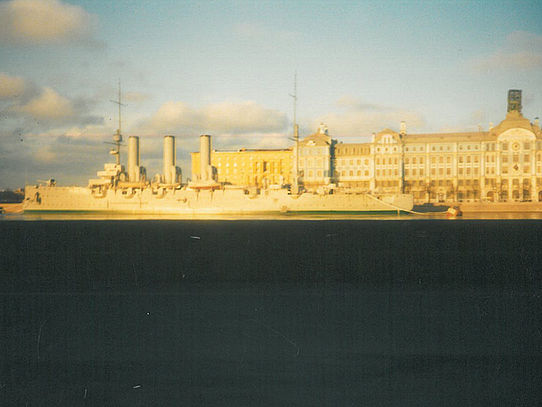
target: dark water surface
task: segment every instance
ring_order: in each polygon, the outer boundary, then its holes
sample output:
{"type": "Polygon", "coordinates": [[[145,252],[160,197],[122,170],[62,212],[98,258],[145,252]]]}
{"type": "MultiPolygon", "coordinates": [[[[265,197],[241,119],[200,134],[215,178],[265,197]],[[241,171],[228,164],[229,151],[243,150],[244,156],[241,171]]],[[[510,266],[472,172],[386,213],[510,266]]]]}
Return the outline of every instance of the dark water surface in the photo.
{"type": "Polygon", "coordinates": [[[420,221],[402,218],[394,221],[70,221],[0,222],[0,405],[32,406],[174,406],[183,405],[270,406],[366,405],[375,406],[537,405],[541,401],[542,365],[542,220],[506,220],[420,221]]]}

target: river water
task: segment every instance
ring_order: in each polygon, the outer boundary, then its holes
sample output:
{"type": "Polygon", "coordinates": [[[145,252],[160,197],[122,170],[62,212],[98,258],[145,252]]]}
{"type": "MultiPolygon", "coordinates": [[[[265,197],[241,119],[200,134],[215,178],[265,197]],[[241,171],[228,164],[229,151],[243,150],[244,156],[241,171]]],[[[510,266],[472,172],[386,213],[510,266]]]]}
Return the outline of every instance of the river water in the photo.
{"type": "Polygon", "coordinates": [[[164,219],[126,220],[58,216],[13,218],[0,224],[0,343],[0,398],[2,405],[139,406],[218,405],[253,406],[381,405],[386,406],[537,405],[542,381],[542,221],[511,216],[492,220],[491,215],[453,220],[411,216],[320,218],[300,219],[170,220],[164,219]]]}
{"type": "Polygon", "coordinates": [[[504,219],[514,219],[519,220],[523,219],[542,220],[542,212],[468,212],[458,217],[447,217],[445,213],[407,214],[369,214],[339,213],[335,214],[323,213],[300,214],[296,213],[274,214],[230,215],[178,215],[172,214],[164,215],[142,214],[127,214],[80,212],[72,213],[66,212],[37,213],[21,213],[0,215],[0,221],[30,221],[53,220],[71,220],[75,221],[82,220],[218,220],[279,220],[363,220],[440,220],[444,219],[451,220],[481,220],[504,219]]]}

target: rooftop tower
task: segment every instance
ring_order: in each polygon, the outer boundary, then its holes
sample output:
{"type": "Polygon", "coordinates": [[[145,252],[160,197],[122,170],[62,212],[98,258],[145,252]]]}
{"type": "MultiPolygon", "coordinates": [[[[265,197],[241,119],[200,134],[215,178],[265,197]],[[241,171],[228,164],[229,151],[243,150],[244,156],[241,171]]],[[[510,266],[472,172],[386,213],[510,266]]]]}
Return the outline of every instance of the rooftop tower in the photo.
{"type": "Polygon", "coordinates": [[[521,102],[522,96],[522,92],[523,91],[519,90],[510,89],[508,92],[508,105],[507,112],[516,111],[520,113],[522,108],[521,102]]]}

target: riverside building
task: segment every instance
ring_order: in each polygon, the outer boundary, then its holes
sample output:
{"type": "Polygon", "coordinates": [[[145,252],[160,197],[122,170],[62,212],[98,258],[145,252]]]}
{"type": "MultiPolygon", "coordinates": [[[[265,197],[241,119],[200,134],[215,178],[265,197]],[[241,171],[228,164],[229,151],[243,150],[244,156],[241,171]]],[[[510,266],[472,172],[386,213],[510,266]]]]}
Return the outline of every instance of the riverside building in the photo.
{"type": "Polygon", "coordinates": [[[478,201],[504,202],[523,201],[542,201],[542,136],[538,118],[532,123],[521,114],[521,90],[510,90],[508,96],[508,110],[505,120],[486,131],[454,133],[408,134],[405,123],[401,123],[400,132],[386,129],[374,135],[371,143],[357,144],[339,143],[335,149],[335,180],[340,187],[353,188],[376,194],[404,192],[413,194],[415,203],[433,202],[478,201]]]}
{"type": "MultiPolygon", "coordinates": [[[[211,150],[211,165],[215,173],[215,180],[221,183],[243,186],[265,187],[286,185],[291,183],[292,179],[292,175],[293,153],[291,148],[283,149],[247,149],[243,148],[238,150],[211,150]]],[[[192,177],[196,179],[200,177],[200,152],[191,152],[192,172],[192,177]]]]}
{"type": "MultiPolygon", "coordinates": [[[[452,133],[411,134],[407,132],[406,124],[402,121],[399,131],[385,129],[373,135],[369,143],[342,143],[332,139],[326,126],[321,124],[317,132],[299,141],[299,172],[301,184],[308,190],[317,191],[324,187],[370,193],[376,195],[408,193],[413,195],[415,203],[436,202],[465,202],[486,201],[497,202],[542,201],[542,135],[538,118],[532,123],[521,114],[521,90],[509,90],[508,95],[508,109],[504,120],[487,131],[452,133]]],[[[234,152],[212,151],[212,164],[216,169],[219,181],[242,185],[290,184],[293,158],[292,150],[242,150],[234,152]]],[[[198,175],[198,159],[192,154],[192,173],[198,175]]]]}

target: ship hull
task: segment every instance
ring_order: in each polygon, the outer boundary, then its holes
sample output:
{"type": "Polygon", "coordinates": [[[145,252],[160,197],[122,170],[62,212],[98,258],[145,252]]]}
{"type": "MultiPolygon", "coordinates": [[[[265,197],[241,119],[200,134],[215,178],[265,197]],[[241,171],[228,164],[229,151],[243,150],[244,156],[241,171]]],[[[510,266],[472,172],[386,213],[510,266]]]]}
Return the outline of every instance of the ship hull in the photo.
{"type": "Polygon", "coordinates": [[[378,197],[366,194],[328,194],[322,195],[305,193],[298,196],[288,194],[287,190],[268,190],[254,195],[248,194],[242,190],[201,190],[153,188],[137,189],[109,189],[101,195],[91,189],[79,187],[35,186],[27,186],[25,190],[25,199],[23,207],[25,212],[98,212],[144,214],[244,214],[267,213],[302,213],[369,212],[409,212],[413,206],[412,195],[391,195],[378,197]]]}

